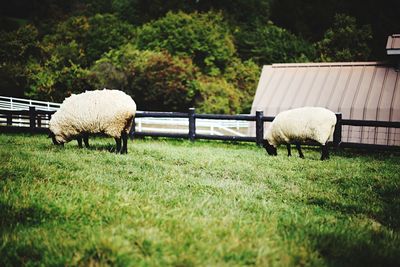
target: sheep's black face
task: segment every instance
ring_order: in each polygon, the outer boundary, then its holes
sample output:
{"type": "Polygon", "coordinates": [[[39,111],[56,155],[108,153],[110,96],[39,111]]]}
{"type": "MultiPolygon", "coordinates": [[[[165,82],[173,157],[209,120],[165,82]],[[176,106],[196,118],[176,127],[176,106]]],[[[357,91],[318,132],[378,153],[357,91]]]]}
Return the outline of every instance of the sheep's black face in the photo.
{"type": "Polygon", "coordinates": [[[266,140],[264,140],[263,145],[263,146],[266,150],[269,155],[277,156],[277,150],[274,146],[270,145],[268,141],[266,140]]]}
{"type": "Polygon", "coordinates": [[[50,138],[51,136],[52,140],[52,141],[54,145],[63,145],[63,144],[57,141],[54,133],[51,132],[49,135],[50,138]]]}

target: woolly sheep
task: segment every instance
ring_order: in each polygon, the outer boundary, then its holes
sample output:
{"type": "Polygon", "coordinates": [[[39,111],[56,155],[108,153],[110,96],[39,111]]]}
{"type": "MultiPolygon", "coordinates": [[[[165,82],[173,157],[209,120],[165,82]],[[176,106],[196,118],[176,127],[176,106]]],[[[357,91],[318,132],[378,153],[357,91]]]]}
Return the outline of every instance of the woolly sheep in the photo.
{"type": "Polygon", "coordinates": [[[294,142],[299,153],[300,158],[304,158],[300,145],[301,142],[312,140],[318,142],[322,148],[321,160],[328,159],[329,155],[328,149],[326,143],[332,137],[335,127],[337,119],[335,114],[331,111],[327,109],[319,107],[304,107],[285,111],[282,112],[277,115],[265,133],[265,139],[263,145],[269,155],[277,155],[277,151],[276,147],[280,144],[286,144],[288,152],[288,156],[291,156],[290,144],[294,142]]]}
{"type": "Polygon", "coordinates": [[[60,108],[52,117],[49,123],[50,135],[55,145],[61,145],[76,138],[78,142],[79,147],[82,147],[82,137],[87,148],[89,146],[88,139],[89,133],[102,133],[115,138],[116,144],[116,153],[127,153],[127,139],[136,111],[136,105],[132,98],[123,92],[118,90],[111,90],[105,89],[103,90],[87,91],[87,92],[71,96],[65,99],[60,108]],[[122,150],[121,147],[121,137],[122,139],[122,150]]]}

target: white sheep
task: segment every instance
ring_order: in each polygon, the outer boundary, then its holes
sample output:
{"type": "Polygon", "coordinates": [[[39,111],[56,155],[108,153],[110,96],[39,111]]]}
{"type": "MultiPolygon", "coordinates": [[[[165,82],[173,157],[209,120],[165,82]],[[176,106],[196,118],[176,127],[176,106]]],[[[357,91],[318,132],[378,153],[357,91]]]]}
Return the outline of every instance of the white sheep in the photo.
{"type": "Polygon", "coordinates": [[[116,144],[116,153],[127,153],[127,140],[129,131],[136,112],[136,104],[130,96],[119,90],[109,90],[105,89],[103,90],[87,91],[87,92],[71,96],[65,99],[60,108],[52,117],[49,123],[50,134],[54,144],[61,145],[77,138],[79,147],[82,147],[82,137],[87,148],[89,146],[88,139],[88,134],[93,133],[102,133],[115,138],[116,144]],[[122,139],[122,150],[121,147],[121,137],[122,139]]]}
{"type": "Polygon", "coordinates": [[[263,145],[269,155],[277,155],[277,146],[280,144],[287,144],[288,156],[291,156],[290,144],[294,142],[299,153],[300,158],[305,158],[301,150],[300,143],[306,141],[317,141],[322,147],[321,161],[330,157],[327,146],[327,141],[332,137],[335,127],[337,119],[335,113],[327,109],[319,107],[304,107],[285,111],[282,112],[277,115],[265,133],[265,138],[263,145]]]}

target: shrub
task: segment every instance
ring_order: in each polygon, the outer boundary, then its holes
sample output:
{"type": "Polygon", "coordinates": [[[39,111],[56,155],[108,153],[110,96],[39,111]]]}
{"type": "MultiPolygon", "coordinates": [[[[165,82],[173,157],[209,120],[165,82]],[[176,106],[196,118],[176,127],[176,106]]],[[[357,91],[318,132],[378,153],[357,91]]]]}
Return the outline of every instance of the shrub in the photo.
{"type": "Polygon", "coordinates": [[[90,79],[93,87],[98,88],[106,87],[109,88],[117,88],[126,91],[130,91],[130,95],[134,95],[134,88],[130,88],[134,74],[133,69],[144,68],[148,60],[156,52],[148,51],[143,51],[137,50],[132,44],[128,44],[117,49],[113,49],[103,55],[101,59],[97,60],[91,69],[90,79]]]}
{"type": "Polygon", "coordinates": [[[88,78],[89,76],[89,71],[71,62],[67,65],[60,65],[60,60],[57,56],[53,56],[43,64],[33,61],[27,67],[27,74],[29,85],[28,91],[26,92],[26,96],[38,99],[61,102],[65,97],[70,95],[73,93],[79,93],[87,90],[94,89],[90,86],[88,78]]]}
{"type": "Polygon", "coordinates": [[[228,114],[236,114],[241,112],[241,101],[242,93],[232,85],[228,83],[225,79],[221,78],[211,77],[202,77],[196,81],[196,87],[197,87],[199,96],[196,99],[195,106],[198,112],[205,113],[228,114]]]}
{"type": "Polygon", "coordinates": [[[121,90],[126,91],[128,87],[128,78],[127,73],[120,69],[110,62],[104,61],[95,64],[91,69],[89,80],[92,87],[99,89],[102,88],[118,89],[121,90]]]}
{"type": "Polygon", "coordinates": [[[216,77],[202,76],[188,57],[171,56],[168,52],[142,51],[138,50],[131,43],[118,49],[114,49],[107,53],[92,67],[91,80],[92,87],[99,88],[105,87],[121,89],[133,96],[138,103],[139,109],[146,110],[177,111],[185,111],[192,106],[196,106],[200,112],[217,113],[227,114],[249,112],[251,107],[260,72],[258,66],[252,61],[243,61],[234,57],[227,67],[223,76],[216,77]]]}
{"type": "Polygon", "coordinates": [[[194,99],[196,92],[193,82],[196,77],[196,69],[189,58],[183,58],[173,57],[166,52],[161,53],[156,53],[151,56],[144,67],[134,66],[132,74],[133,74],[131,86],[133,90],[136,99],[144,103],[147,110],[180,111],[185,111],[193,105],[194,99]]]}
{"type": "Polygon", "coordinates": [[[230,63],[227,68],[224,74],[225,79],[237,89],[240,93],[240,107],[235,108],[242,113],[250,113],[252,103],[257,87],[260,74],[260,67],[251,60],[243,61],[235,57],[230,63]]]}
{"type": "Polygon", "coordinates": [[[138,108],[143,110],[170,111],[185,111],[193,105],[196,94],[196,88],[194,82],[196,78],[198,70],[192,63],[191,58],[172,56],[167,52],[141,51],[131,45],[127,45],[116,50],[113,50],[106,54],[101,60],[97,61],[95,65],[92,69],[92,85],[97,86],[102,84],[118,88],[123,90],[134,97],[138,104],[138,108]]]}

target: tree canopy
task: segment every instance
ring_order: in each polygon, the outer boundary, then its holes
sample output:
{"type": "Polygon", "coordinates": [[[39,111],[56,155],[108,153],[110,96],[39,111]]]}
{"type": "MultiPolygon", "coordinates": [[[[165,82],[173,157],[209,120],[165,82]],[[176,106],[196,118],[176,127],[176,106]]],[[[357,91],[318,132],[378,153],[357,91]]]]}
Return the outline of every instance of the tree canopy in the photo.
{"type": "Polygon", "coordinates": [[[158,0],[79,0],[63,1],[50,0],[38,1],[17,0],[0,4],[0,88],[1,94],[30,97],[45,100],[62,101],[68,94],[106,87],[121,89],[140,100],[139,108],[153,110],[184,110],[193,104],[205,112],[236,113],[249,111],[262,65],[281,62],[350,61],[383,60],[386,35],[400,32],[396,10],[400,10],[400,1],[388,0],[385,5],[375,0],[360,1],[330,0],[325,1],[265,0],[217,0],[162,1],[158,0]]]}

